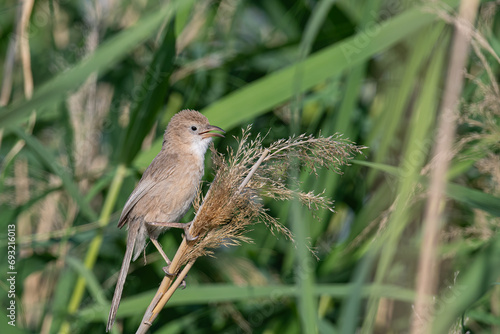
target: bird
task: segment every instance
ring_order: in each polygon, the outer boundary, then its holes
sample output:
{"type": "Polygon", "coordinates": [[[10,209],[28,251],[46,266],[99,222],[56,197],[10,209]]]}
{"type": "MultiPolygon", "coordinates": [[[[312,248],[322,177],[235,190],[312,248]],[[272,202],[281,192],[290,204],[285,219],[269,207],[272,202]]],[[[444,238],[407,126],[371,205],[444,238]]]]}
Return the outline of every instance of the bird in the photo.
{"type": "Polygon", "coordinates": [[[107,324],[106,332],[109,332],[114,323],[131,260],[136,260],[145,249],[148,236],[167,263],[164,269],[167,275],[170,260],[163,250],[158,240],[159,235],[170,228],[183,228],[186,239],[191,240],[197,239],[189,234],[190,223],[178,223],[189,209],[197,193],[204,171],[204,156],[213,137],[225,137],[218,132],[226,133],[220,127],[211,125],[206,117],[196,110],[182,110],[172,117],[165,131],[161,150],[144,172],[140,180],[128,199],[122,211],[118,224],[119,229],[128,225],[127,246],[115,289],[107,324]]]}

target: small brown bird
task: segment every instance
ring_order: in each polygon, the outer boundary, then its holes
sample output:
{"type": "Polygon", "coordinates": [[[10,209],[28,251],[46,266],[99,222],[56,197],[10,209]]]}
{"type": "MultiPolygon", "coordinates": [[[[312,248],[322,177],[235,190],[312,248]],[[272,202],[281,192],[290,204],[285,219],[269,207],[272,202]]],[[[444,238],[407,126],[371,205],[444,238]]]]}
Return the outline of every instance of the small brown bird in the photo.
{"type": "MultiPolygon", "coordinates": [[[[209,124],[208,119],[199,112],[192,110],[183,110],[172,117],[165,132],[162,148],[146,170],[125,205],[118,223],[119,228],[128,224],[128,234],[126,251],[120,271],[111,306],[106,331],[110,330],[114,322],[131,259],[136,260],[146,247],[146,238],[149,237],[169,266],[170,261],[162,249],[157,239],[161,233],[172,227],[183,228],[188,241],[195,239],[188,233],[189,223],[183,224],[178,222],[186,213],[192,204],[204,172],[204,156],[212,137],[225,137],[221,134],[212,132],[216,131],[225,132],[221,128],[209,124]]],[[[166,271],[168,273],[168,265],[166,271]]]]}

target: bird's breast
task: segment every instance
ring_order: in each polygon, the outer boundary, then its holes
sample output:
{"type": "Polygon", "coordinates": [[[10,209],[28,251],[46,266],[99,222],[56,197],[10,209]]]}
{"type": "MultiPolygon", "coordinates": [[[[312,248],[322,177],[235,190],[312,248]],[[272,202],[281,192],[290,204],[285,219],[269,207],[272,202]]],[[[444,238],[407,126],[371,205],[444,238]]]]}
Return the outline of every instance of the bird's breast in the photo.
{"type": "Polygon", "coordinates": [[[180,163],[169,176],[163,180],[159,181],[153,188],[148,197],[143,199],[149,203],[143,203],[148,206],[145,217],[145,222],[178,222],[186,213],[189,209],[196,195],[204,171],[203,166],[203,162],[192,161],[191,163],[180,163]]]}

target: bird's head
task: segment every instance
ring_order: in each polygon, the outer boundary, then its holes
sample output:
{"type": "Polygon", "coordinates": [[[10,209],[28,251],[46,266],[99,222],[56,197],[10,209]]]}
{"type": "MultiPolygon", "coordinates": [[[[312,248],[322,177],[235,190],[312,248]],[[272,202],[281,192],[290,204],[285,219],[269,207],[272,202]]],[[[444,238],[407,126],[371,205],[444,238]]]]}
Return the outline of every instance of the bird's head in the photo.
{"type": "Polygon", "coordinates": [[[171,118],[164,135],[163,146],[172,149],[182,149],[203,157],[213,137],[224,137],[223,135],[213,131],[217,131],[225,133],[225,131],[219,127],[210,124],[207,118],[196,110],[182,110],[171,118]]]}

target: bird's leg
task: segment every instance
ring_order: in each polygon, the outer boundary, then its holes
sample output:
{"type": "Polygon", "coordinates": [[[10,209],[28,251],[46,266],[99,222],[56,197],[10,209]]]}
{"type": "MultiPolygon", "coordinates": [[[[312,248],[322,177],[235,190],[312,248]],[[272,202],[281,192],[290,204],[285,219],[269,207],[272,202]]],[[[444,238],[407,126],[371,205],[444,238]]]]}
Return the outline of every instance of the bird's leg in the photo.
{"type": "MultiPolygon", "coordinates": [[[[167,265],[168,266],[164,268],[168,268],[169,265],[170,267],[171,262],[170,260],[163,250],[160,244],[156,238],[151,238],[152,243],[153,243],[164,259],[166,261],[167,265]]],[[[169,276],[173,276],[174,275],[168,272],[164,272],[169,276]]]]}
{"type": "Polygon", "coordinates": [[[190,234],[189,229],[192,223],[192,222],[187,223],[183,223],[163,222],[148,222],[147,224],[151,225],[152,226],[158,226],[174,228],[181,228],[184,230],[185,236],[188,241],[193,241],[199,238],[198,237],[198,236],[195,237],[190,234]]]}
{"type": "Polygon", "coordinates": [[[192,221],[188,223],[185,223],[183,228],[184,230],[185,237],[187,241],[193,241],[198,239],[198,236],[195,237],[191,235],[190,231],[189,230],[192,224],[192,221]]]}
{"type": "MultiPolygon", "coordinates": [[[[153,238],[151,238],[152,243],[153,243],[164,259],[166,262],[167,264],[168,265],[162,268],[165,274],[170,277],[174,277],[176,275],[169,272],[171,271],[169,269],[171,262],[167,255],[166,255],[157,239],[153,238]]],[[[181,285],[183,289],[186,287],[186,283],[184,279],[181,284],[181,285]]]]}

